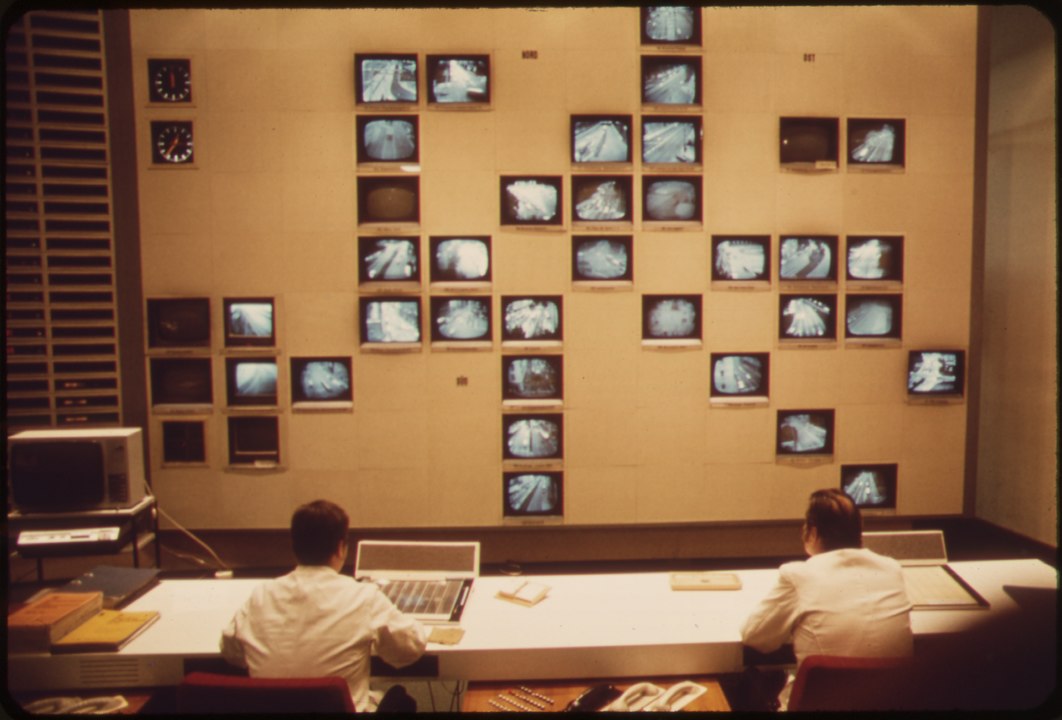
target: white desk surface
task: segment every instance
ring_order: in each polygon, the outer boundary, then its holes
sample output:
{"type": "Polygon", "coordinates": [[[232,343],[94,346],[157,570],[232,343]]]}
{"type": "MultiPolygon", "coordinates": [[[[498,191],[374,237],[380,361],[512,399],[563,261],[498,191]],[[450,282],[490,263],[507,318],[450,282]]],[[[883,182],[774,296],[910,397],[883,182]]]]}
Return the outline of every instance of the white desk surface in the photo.
{"type": "MultiPolygon", "coordinates": [[[[496,599],[495,592],[512,578],[490,576],[477,579],[461,622],[466,634],[456,646],[429,644],[428,653],[437,657],[442,679],[497,680],[733,673],[743,666],[739,630],[749,610],[775,584],[777,569],[736,571],[744,587],[735,591],[670,591],[668,572],[579,575],[526,576],[552,587],[547,599],[530,608],[496,599]]],[[[260,579],[166,580],[127,607],[131,610],[160,610],[161,618],[151,629],[117,653],[67,656],[28,655],[11,658],[9,677],[12,685],[38,685],[47,665],[56,682],[65,675],[85,678],[84,668],[62,671],[58,664],[89,660],[106,667],[119,663],[139,663],[142,677],[132,684],[175,684],[183,674],[183,659],[219,657],[220,631],[260,579]]],[[[1057,589],[1057,570],[1037,560],[998,560],[949,563],[991,605],[991,610],[916,610],[911,617],[916,636],[960,632],[991,614],[1018,607],[1002,587],[1008,585],[1057,589]]]]}

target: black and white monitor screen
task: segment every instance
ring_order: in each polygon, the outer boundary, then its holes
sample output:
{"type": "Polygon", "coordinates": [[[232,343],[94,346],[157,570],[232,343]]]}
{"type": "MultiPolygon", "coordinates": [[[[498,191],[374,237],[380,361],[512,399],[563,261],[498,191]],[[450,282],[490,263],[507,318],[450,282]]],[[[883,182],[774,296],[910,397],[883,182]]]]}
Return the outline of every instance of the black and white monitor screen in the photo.
{"type": "Polygon", "coordinates": [[[501,178],[500,189],[500,220],[502,225],[550,226],[563,224],[562,186],[561,178],[555,176],[523,177],[507,176],[501,178]]]}
{"type": "Polygon", "coordinates": [[[562,296],[503,296],[501,300],[503,321],[502,328],[502,341],[558,341],[562,339],[562,296]]]}
{"type": "Polygon", "coordinates": [[[278,367],[275,359],[256,359],[228,358],[226,361],[228,405],[233,406],[245,405],[274,406],[278,401],[277,389],[278,377],[278,367]]]}
{"type": "Polygon", "coordinates": [[[357,158],[359,163],[417,163],[419,158],[419,128],[418,117],[414,115],[396,115],[390,116],[358,115],[356,121],[358,141],[357,148],[357,158]]]}
{"type": "Polygon", "coordinates": [[[433,342],[446,341],[454,342],[487,341],[491,340],[491,298],[487,296],[433,296],[430,301],[431,307],[431,338],[433,342]]]}
{"type": "Polygon", "coordinates": [[[225,343],[227,347],[250,346],[271,346],[275,344],[274,303],[273,298],[226,298],[223,302],[225,317],[225,343]]]}
{"type": "Polygon", "coordinates": [[[785,281],[837,281],[837,236],[781,236],[779,243],[779,279],[785,281]]]}
{"type": "Polygon", "coordinates": [[[380,344],[399,343],[419,343],[421,339],[420,310],[420,299],[405,297],[360,298],[362,343],[380,344]]]}
{"type": "Polygon", "coordinates": [[[469,283],[474,282],[489,282],[491,278],[491,238],[483,236],[457,237],[445,237],[439,236],[430,238],[431,282],[469,283]]]}
{"type": "Polygon", "coordinates": [[[503,474],[503,516],[509,518],[535,518],[563,515],[563,472],[508,472],[503,474]]]}
{"type": "Polygon", "coordinates": [[[273,416],[243,416],[235,417],[229,416],[228,421],[229,453],[229,463],[235,465],[275,464],[280,461],[279,417],[273,416]]]}
{"type": "Polygon", "coordinates": [[[151,357],[150,362],[151,388],[151,400],[153,405],[210,405],[213,401],[211,358],[171,357],[151,357]]]}
{"type": "Polygon", "coordinates": [[[575,175],[572,179],[572,215],[573,221],[589,223],[628,222],[632,219],[632,180],[630,175],[621,176],[575,175]]]}
{"type": "Polygon", "coordinates": [[[841,465],[841,488],[861,510],[895,509],[898,468],[898,464],[865,464],[861,465],[841,465]]]}
{"type": "Polygon", "coordinates": [[[767,396],[769,392],[769,353],[711,353],[711,397],[716,398],[737,398],[755,396],[767,396]]]}
{"type": "Polygon", "coordinates": [[[632,158],[631,145],[631,115],[571,115],[571,138],[572,162],[576,164],[609,163],[630,163],[632,158]]]}
{"type": "Polygon", "coordinates": [[[562,357],[558,355],[528,356],[513,356],[507,355],[502,357],[502,376],[503,400],[560,400],[563,396],[563,380],[562,357]]]}
{"type": "Polygon", "coordinates": [[[507,414],[502,416],[503,458],[509,460],[532,460],[559,459],[563,457],[563,416],[558,413],[553,414],[507,414]]]}
{"type": "Polygon", "coordinates": [[[490,57],[486,55],[430,55],[426,55],[426,72],[429,105],[488,105],[491,100],[490,71],[490,57]]]}
{"type": "Polygon", "coordinates": [[[355,77],[358,102],[362,104],[415,104],[418,100],[418,79],[417,56],[413,54],[355,54],[355,77]]]}
{"type": "Polygon", "coordinates": [[[292,357],[291,364],[292,403],[304,403],[348,401],[353,400],[352,362],[350,357],[292,357]]]}
{"type": "Polygon", "coordinates": [[[804,456],[811,455],[829,455],[833,453],[834,441],[834,410],[779,410],[777,418],[777,454],[804,456]]]}
{"type": "Polygon", "coordinates": [[[675,106],[688,106],[701,105],[701,56],[663,56],[643,55],[641,59],[642,67],[642,103],[648,105],[675,106]]]}
{"type": "Polygon", "coordinates": [[[780,117],[780,150],[779,159],[782,166],[803,166],[836,169],[838,161],[839,118],[811,117],[780,117]]]}
{"type": "Polygon", "coordinates": [[[836,312],[837,300],[836,295],[781,295],[779,299],[780,314],[779,337],[783,340],[836,340],[836,312]]]}
{"type": "Polygon", "coordinates": [[[357,180],[358,200],[358,224],[419,223],[420,218],[419,195],[419,178],[415,176],[359,176],[357,180]]]}
{"type": "Polygon", "coordinates": [[[721,236],[717,235],[712,237],[712,281],[769,281],[771,276],[770,267],[770,236],[721,236]]]}
{"type": "Polygon", "coordinates": [[[649,165],[656,164],[694,165],[702,162],[702,118],[693,116],[651,116],[647,115],[642,117],[642,162],[649,165]]]}
{"type": "Polygon", "coordinates": [[[701,185],[700,176],[642,176],[643,198],[643,220],[653,222],[699,222],[701,218],[701,185]]]}
{"type": "Polygon", "coordinates": [[[900,339],[902,330],[902,294],[868,295],[847,294],[846,299],[846,338],[900,339]]]}
{"type": "Polygon", "coordinates": [[[905,120],[897,118],[889,119],[865,119],[849,118],[847,122],[847,147],[849,164],[854,167],[886,167],[901,168],[905,165],[906,127],[905,120]]]}
{"type": "Polygon", "coordinates": [[[633,236],[572,236],[573,256],[572,273],[573,281],[586,282],[630,282],[633,278],[633,236]]]}
{"type": "Polygon", "coordinates": [[[699,340],[702,336],[702,325],[701,321],[702,295],[643,295],[643,317],[642,336],[643,340],[699,340]]]}
{"type": "Polygon", "coordinates": [[[359,258],[359,279],[361,283],[420,281],[419,250],[419,238],[415,236],[408,237],[360,237],[358,242],[359,258]]]}
{"type": "Polygon", "coordinates": [[[701,42],[701,19],[699,6],[642,6],[641,11],[641,41],[643,45],[682,45],[699,46],[701,42]]]}
{"type": "Polygon", "coordinates": [[[910,351],[908,357],[907,392],[910,397],[961,397],[964,392],[965,362],[965,350],[934,349],[910,351]]]}
{"type": "Polygon", "coordinates": [[[846,274],[847,280],[859,282],[903,282],[903,236],[847,236],[847,253],[846,274]]]}

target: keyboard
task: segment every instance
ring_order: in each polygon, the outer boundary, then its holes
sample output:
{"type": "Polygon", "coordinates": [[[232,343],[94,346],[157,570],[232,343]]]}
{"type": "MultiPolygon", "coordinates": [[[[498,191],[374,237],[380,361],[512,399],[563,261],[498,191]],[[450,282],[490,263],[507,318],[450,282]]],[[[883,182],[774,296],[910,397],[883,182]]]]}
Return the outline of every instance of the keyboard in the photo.
{"type": "Polygon", "coordinates": [[[428,616],[448,619],[459,599],[465,581],[461,579],[443,580],[377,580],[376,582],[384,593],[396,606],[401,612],[417,616],[428,616]]]}

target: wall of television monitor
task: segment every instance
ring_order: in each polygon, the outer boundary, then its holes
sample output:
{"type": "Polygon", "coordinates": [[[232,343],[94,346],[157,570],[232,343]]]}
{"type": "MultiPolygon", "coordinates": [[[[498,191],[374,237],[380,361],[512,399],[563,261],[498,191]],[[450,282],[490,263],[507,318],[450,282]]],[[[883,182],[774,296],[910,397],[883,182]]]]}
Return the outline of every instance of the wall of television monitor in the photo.
{"type": "MultiPolygon", "coordinates": [[[[358,53],[354,55],[357,209],[357,349],[364,353],[501,350],[499,386],[503,520],[564,517],[564,339],[580,329],[566,327],[562,294],[492,294],[495,238],[478,228],[462,235],[424,234],[421,224],[421,110],[490,111],[494,98],[491,52],[458,54],[358,53]]],[[[642,7],[641,114],[571,114],[568,135],[570,174],[499,174],[497,223],[502,230],[569,231],[571,288],[634,289],[635,230],[701,231],[704,223],[702,72],[700,9],[696,7],[642,7]]],[[[354,356],[285,356],[277,335],[276,297],[148,299],[147,336],[151,404],[162,419],[164,464],[206,463],[203,421],[185,416],[225,407],[230,467],[271,467],[282,463],[278,413],[288,406],[294,411],[354,411],[354,356]],[[210,336],[214,312],[220,313],[222,338],[210,336]],[[215,374],[225,391],[215,395],[215,374]]],[[[710,235],[707,277],[711,291],[779,289],[776,317],[778,347],[902,347],[905,238],[899,234],[861,233],[845,235],[794,233],[790,234],[710,235]]],[[[779,117],[777,162],[784,172],[903,172],[906,164],[906,121],[898,117],[779,117]]],[[[772,353],[760,347],[711,352],[704,371],[710,408],[770,404],[772,353]]],[[[705,293],[642,293],[640,343],[646,348],[703,348],[705,293]]],[[[832,462],[838,431],[833,408],[778,408],[774,451],[779,462],[832,462]]],[[[966,358],[962,348],[909,349],[905,382],[910,403],[962,401],[966,358]]],[[[838,484],[867,510],[896,509],[898,464],[841,464],[838,484]]]]}

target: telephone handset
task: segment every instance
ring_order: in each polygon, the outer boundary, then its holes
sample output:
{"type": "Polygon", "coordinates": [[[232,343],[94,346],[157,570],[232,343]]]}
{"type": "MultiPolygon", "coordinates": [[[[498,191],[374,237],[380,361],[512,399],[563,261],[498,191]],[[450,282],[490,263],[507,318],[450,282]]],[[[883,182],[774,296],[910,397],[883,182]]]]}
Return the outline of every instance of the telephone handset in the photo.
{"type": "Polygon", "coordinates": [[[655,698],[643,709],[648,712],[667,711],[673,712],[681,709],[707,691],[705,687],[691,681],[683,681],[671,687],[659,697],[655,698]]]}
{"type": "Polygon", "coordinates": [[[663,688],[648,682],[644,682],[633,685],[604,710],[612,712],[632,712],[641,710],[656,698],[663,694],[663,688]]]}

